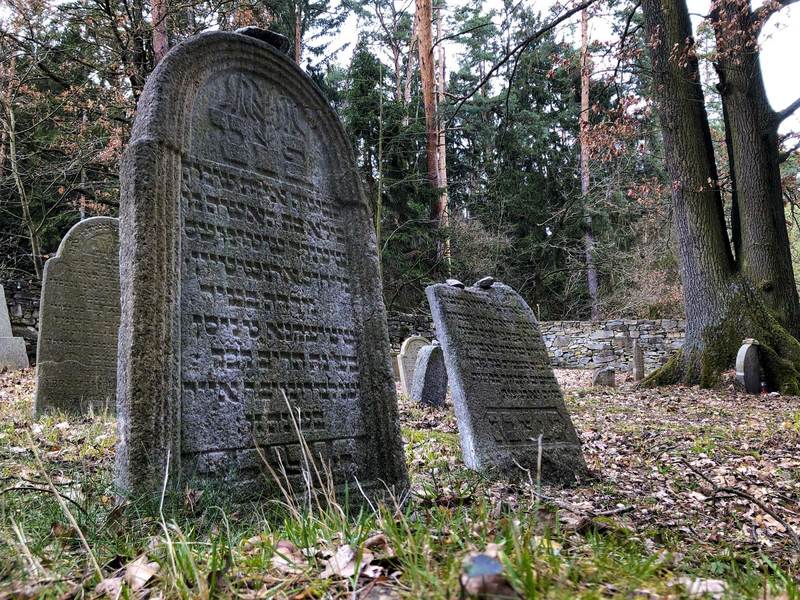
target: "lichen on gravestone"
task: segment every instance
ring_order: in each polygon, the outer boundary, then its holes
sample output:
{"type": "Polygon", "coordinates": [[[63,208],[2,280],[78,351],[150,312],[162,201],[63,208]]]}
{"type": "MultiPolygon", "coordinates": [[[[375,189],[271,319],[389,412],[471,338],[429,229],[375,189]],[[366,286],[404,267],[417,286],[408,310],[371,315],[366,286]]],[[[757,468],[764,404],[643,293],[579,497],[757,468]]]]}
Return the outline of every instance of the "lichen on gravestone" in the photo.
{"type": "Polygon", "coordinates": [[[120,216],[122,300],[119,353],[117,482],[127,494],[158,494],[165,472],[171,480],[215,484],[229,496],[252,497],[278,493],[271,471],[301,494],[307,481],[319,485],[311,461],[325,464],[340,494],[348,487],[351,500],[403,490],[407,484],[373,226],[369,207],[347,137],[326,99],[295,63],[263,40],[271,36],[209,31],[177,45],[152,72],[140,99],[131,139],[122,161],[120,216]]]}

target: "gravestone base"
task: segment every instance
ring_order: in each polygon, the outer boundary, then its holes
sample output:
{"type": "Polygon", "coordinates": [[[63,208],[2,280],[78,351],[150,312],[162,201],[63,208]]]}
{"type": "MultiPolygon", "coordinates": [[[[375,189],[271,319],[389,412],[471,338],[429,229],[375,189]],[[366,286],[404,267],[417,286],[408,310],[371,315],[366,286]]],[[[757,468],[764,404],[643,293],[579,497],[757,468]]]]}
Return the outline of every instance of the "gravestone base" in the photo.
{"type": "Polygon", "coordinates": [[[26,351],[24,339],[19,337],[0,337],[0,367],[5,367],[13,369],[19,369],[30,367],[26,351]]]}

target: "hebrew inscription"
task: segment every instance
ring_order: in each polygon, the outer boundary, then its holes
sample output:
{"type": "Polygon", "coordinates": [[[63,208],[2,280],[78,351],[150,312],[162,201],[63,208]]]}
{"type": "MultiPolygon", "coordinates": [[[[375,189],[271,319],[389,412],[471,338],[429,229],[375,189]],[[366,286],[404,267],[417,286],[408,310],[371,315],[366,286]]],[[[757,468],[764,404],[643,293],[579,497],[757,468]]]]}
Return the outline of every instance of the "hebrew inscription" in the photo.
{"type": "Polygon", "coordinates": [[[554,376],[536,320],[524,300],[510,287],[495,282],[489,288],[471,287],[464,289],[445,284],[429,286],[426,290],[436,329],[444,351],[446,366],[458,423],[463,454],[467,466],[477,469],[494,467],[510,475],[524,475],[518,465],[536,470],[539,445],[543,448],[542,477],[563,482],[572,482],[586,470],[577,436],[566,409],[560,389],[554,376]]]}
{"type": "MultiPolygon", "coordinates": [[[[179,159],[167,153],[159,158],[173,173],[178,208],[166,236],[176,235],[174,248],[164,258],[167,273],[176,273],[174,282],[146,281],[164,294],[165,306],[153,308],[136,303],[136,287],[124,288],[121,364],[123,430],[118,462],[121,486],[136,490],[142,478],[157,483],[155,468],[145,471],[131,458],[140,443],[155,440],[156,450],[142,453],[145,459],[163,464],[175,449],[177,470],[184,478],[223,482],[230,492],[250,496],[270,492],[277,487],[268,472],[279,473],[301,491],[313,469],[310,460],[330,468],[335,486],[355,489],[356,480],[367,494],[384,489],[384,485],[406,485],[385,321],[368,210],[352,159],[339,125],[321,95],[284,55],[245,35],[215,32],[199,36],[178,46],[153,75],[145,96],[167,89],[177,110],[188,106],[185,132],[172,134],[187,145],[179,159]],[[153,314],[174,324],[165,362],[155,361],[165,372],[162,380],[146,372],[134,350],[136,336],[150,344],[163,343],[152,329],[137,330],[139,320],[153,314]],[[133,404],[142,388],[158,389],[167,380],[168,410],[154,430],[139,434],[133,422],[145,422],[133,404]],[[192,73],[189,91],[169,84],[186,72],[192,73]]],[[[147,171],[136,162],[152,160],[148,138],[130,151],[122,174],[131,191],[123,196],[123,210],[146,207],[146,193],[137,194],[137,185],[147,184],[147,171]]],[[[145,255],[154,234],[134,218],[131,230],[123,230],[122,243],[145,255]]],[[[123,262],[122,269],[141,273],[144,262],[123,262]]],[[[143,117],[169,124],[169,112],[143,117]]],[[[168,212],[170,200],[158,198],[168,212]]]]}
{"type": "Polygon", "coordinates": [[[118,219],[109,217],[93,217],[77,223],[64,237],[56,255],[48,260],[45,265],[40,306],[40,324],[37,353],[36,412],[58,409],[74,413],[85,413],[88,409],[115,411],[117,351],[120,306],[118,219]]]}

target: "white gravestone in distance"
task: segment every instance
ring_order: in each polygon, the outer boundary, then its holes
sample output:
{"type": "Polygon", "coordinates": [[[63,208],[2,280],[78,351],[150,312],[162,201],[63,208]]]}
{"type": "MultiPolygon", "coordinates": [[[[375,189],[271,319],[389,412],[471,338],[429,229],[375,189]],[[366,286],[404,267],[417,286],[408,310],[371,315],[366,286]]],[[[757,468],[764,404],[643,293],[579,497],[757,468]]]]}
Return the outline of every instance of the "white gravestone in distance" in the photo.
{"type": "Polygon", "coordinates": [[[399,372],[400,386],[401,393],[409,395],[414,377],[414,371],[419,351],[425,346],[430,344],[430,341],[422,336],[415,335],[408,338],[402,343],[400,351],[396,359],[397,368],[399,372]]]}

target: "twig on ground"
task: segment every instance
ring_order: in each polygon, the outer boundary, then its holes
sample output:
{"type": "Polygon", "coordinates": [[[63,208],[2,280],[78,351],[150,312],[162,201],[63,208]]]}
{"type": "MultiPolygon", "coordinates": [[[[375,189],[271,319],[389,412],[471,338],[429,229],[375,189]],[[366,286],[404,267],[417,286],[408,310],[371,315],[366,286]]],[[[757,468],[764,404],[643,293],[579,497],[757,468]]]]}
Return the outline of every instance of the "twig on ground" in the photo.
{"type": "Polygon", "coordinates": [[[791,538],[795,546],[800,550],[800,539],[793,529],[776,511],[760,500],[748,493],[733,487],[724,486],[720,486],[703,473],[690,464],[687,460],[681,459],[682,464],[687,467],[690,471],[705,481],[711,486],[712,493],[712,497],[716,497],[720,493],[725,493],[742,498],[751,502],[760,508],[764,512],[772,517],[785,528],[788,534],[791,538]]]}

